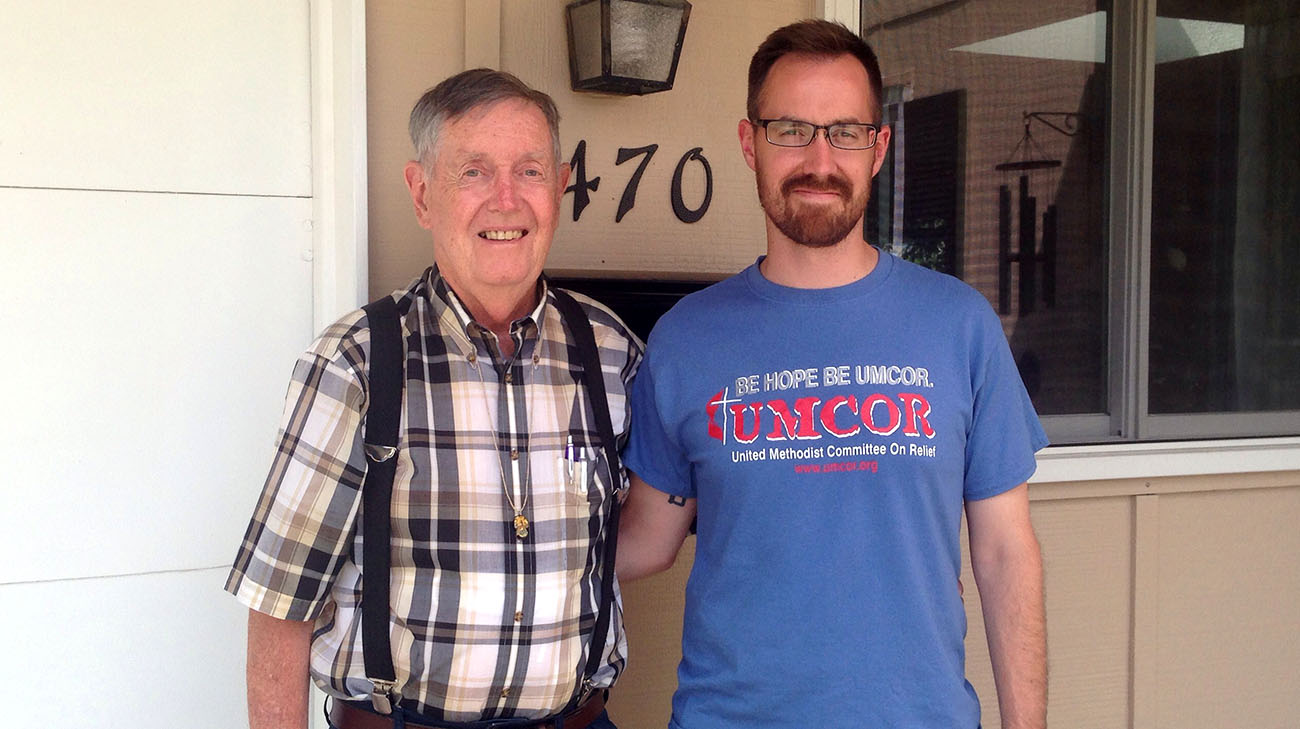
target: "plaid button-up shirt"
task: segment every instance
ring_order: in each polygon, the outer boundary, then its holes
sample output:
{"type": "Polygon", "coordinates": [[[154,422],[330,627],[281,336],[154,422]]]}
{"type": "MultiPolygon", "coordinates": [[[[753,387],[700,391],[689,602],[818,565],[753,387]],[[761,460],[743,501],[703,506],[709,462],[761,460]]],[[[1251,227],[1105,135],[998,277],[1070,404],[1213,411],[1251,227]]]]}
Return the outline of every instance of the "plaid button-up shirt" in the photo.
{"type": "MultiPolygon", "coordinates": [[[[578,691],[599,606],[607,499],[614,494],[571,337],[546,291],[533,313],[511,324],[516,353],[503,362],[493,336],[473,321],[433,267],[407,290],[396,292],[406,350],[402,417],[392,503],[391,636],[397,687],[405,706],[443,721],[545,717],[560,711],[578,691]],[[516,538],[512,501],[531,523],[527,538],[516,538]],[[581,467],[566,467],[565,452],[571,441],[581,467]]],[[[371,692],[361,653],[361,488],[366,468],[363,446],[368,387],[369,328],[359,310],[330,326],[298,361],[290,384],[273,464],[225,589],[253,609],[285,620],[316,620],[310,657],[312,677],[329,695],[364,700],[371,692]]],[[[575,294],[593,323],[614,428],[622,445],[629,420],[626,387],[642,356],[642,343],[607,309],[575,294]]],[[[593,685],[611,686],[624,665],[626,646],[617,591],[603,662],[593,685]]]]}

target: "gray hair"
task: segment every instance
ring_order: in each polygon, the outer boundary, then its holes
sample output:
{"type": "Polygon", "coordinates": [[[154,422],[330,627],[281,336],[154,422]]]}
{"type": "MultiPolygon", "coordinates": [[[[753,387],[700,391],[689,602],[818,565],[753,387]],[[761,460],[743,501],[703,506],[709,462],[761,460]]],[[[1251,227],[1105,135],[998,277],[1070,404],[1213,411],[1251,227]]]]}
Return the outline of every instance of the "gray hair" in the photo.
{"type": "Polygon", "coordinates": [[[516,99],[532,103],[544,114],[551,134],[553,152],[557,166],[560,161],[559,112],[552,98],[545,93],[532,88],[510,73],[484,68],[476,68],[451,76],[423,94],[412,110],[408,126],[418,162],[427,166],[432,160],[432,155],[442,126],[463,116],[476,108],[502,101],[516,99]]]}

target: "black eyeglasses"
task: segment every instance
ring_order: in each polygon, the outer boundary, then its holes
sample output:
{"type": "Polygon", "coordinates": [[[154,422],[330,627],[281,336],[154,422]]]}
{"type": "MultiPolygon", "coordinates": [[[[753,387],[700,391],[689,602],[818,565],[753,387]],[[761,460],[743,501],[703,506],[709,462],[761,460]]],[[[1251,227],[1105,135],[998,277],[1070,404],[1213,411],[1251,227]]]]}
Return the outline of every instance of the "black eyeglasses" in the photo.
{"type": "Polygon", "coordinates": [[[876,142],[879,129],[879,125],[864,123],[838,123],[827,125],[819,125],[799,120],[777,119],[750,120],[753,125],[764,127],[767,142],[774,145],[786,147],[802,147],[810,145],[815,138],[818,130],[825,130],[828,143],[833,147],[846,150],[864,150],[873,147],[876,142]]]}

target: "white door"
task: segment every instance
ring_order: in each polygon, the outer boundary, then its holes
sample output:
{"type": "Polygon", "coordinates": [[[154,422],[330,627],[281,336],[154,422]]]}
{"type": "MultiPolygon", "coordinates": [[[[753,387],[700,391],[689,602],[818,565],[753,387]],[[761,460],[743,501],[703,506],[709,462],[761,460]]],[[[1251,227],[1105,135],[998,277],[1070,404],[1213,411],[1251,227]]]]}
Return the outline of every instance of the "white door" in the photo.
{"type": "Polygon", "coordinates": [[[157,0],[113,4],[88,0],[5,1],[0,39],[0,378],[5,385],[0,423],[0,683],[11,690],[4,724],[104,727],[243,726],[243,608],[220,590],[271,455],[277,417],[293,359],[313,337],[313,217],[311,23],[309,2],[157,0]]]}

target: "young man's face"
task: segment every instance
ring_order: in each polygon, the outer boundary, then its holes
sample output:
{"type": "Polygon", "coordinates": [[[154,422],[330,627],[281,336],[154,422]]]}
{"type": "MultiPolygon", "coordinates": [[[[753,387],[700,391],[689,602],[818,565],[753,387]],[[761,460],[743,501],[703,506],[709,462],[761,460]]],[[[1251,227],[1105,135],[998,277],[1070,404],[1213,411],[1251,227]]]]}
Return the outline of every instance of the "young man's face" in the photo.
{"type": "Polygon", "coordinates": [[[479,108],[441,126],[429,170],[413,162],[407,169],[407,180],[420,224],[432,233],[435,257],[441,273],[455,292],[466,300],[485,301],[538,279],[551,245],[569,169],[555,160],[550,130],[542,111],[527,101],[510,99],[479,108]]]}
{"type": "MultiPolygon", "coordinates": [[[[869,197],[871,180],[883,162],[889,139],[889,128],[881,128],[873,147],[865,150],[845,150],[830,146],[822,130],[808,147],[783,147],[767,143],[763,128],[742,120],[740,127],[742,150],[750,167],[756,172],[759,199],[766,214],[780,232],[797,244],[813,247],[833,246],[859,229],[869,197]]],[[[868,72],[857,59],[847,54],[830,58],[790,53],[776,61],[765,80],[758,101],[759,118],[798,120],[820,125],[844,122],[879,124],[868,72]]]]}

